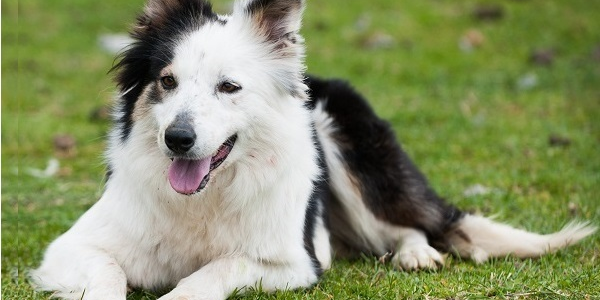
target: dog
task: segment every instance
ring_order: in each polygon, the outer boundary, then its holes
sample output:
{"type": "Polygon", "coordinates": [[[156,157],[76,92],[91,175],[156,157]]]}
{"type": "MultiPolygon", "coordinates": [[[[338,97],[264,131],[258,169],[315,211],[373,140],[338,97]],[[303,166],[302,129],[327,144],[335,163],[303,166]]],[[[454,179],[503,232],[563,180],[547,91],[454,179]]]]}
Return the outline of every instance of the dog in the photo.
{"type": "Polygon", "coordinates": [[[597,230],[589,223],[571,223],[558,232],[547,235],[526,232],[456,208],[439,197],[399,145],[389,124],[377,117],[364,98],[344,81],[305,75],[303,38],[299,35],[304,4],[302,0],[248,0],[236,2],[230,15],[217,15],[205,0],[149,0],[131,32],[133,41],[114,66],[119,91],[106,155],[108,174],[103,196],[65,233],[49,245],[40,267],[29,275],[37,290],[54,291],[57,298],[125,300],[129,287],[168,292],[159,299],[221,299],[259,285],[266,291],[311,287],[331,265],[333,256],[382,255],[392,251],[391,264],[399,270],[436,269],[444,264],[444,251],[481,263],[492,257],[512,255],[522,258],[539,256],[573,244],[597,230]]]}

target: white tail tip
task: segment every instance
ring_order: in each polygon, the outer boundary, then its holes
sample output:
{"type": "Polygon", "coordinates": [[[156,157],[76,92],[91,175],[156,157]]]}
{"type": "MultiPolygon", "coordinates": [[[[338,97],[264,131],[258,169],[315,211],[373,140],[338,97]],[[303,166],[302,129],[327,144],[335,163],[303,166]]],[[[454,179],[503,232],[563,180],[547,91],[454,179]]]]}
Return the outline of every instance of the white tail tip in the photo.
{"type": "Polygon", "coordinates": [[[495,222],[490,219],[479,216],[467,215],[459,223],[456,229],[448,233],[448,238],[455,252],[462,257],[469,258],[477,262],[482,262],[491,257],[501,257],[509,255],[513,255],[520,258],[537,257],[574,244],[597,231],[597,227],[587,222],[571,222],[557,232],[550,234],[543,235],[514,228],[505,224],[495,222]]]}

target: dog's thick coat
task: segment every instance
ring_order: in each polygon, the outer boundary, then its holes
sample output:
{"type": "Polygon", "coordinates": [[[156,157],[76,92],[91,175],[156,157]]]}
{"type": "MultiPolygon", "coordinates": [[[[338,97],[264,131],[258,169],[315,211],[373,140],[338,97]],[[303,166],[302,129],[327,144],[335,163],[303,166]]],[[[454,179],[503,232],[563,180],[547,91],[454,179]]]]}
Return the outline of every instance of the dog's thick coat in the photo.
{"type": "Polygon", "coordinates": [[[33,282],[41,290],[56,291],[57,296],[73,299],[125,299],[128,286],[158,291],[176,287],[160,299],[225,299],[230,293],[260,284],[265,291],[311,286],[330,265],[332,254],[342,255],[394,253],[392,263],[399,269],[435,268],[443,263],[442,250],[481,262],[495,256],[534,257],[574,243],[595,231],[595,227],[575,223],[550,236],[530,233],[462,212],[439,197],[400,147],[389,125],[377,117],[364,99],[343,81],[305,77],[303,39],[298,35],[303,7],[302,0],[251,0],[237,2],[231,16],[216,15],[204,0],[150,0],[132,32],[134,42],[124,53],[115,69],[120,92],[107,154],[109,175],[103,197],[69,230],[50,245],[41,266],[30,274],[33,282]]]}

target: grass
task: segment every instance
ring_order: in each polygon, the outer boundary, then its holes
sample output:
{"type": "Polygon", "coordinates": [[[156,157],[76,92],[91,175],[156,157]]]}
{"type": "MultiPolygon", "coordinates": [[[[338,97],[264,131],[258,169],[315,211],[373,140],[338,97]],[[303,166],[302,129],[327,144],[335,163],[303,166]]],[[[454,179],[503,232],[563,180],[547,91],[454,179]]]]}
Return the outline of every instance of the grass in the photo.
{"type": "MultiPolygon", "coordinates": [[[[600,22],[596,15],[600,7],[585,0],[559,1],[480,1],[391,0],[359,1],[309,1],[303,30],[308,48],[307,68],[314,74],[347,78],[370,99],[378,112],[393,123],[400,140],[440,193],[463,209],[498,215],[501,220],[531,230],[546,232],[558,229],[571,219],[584,219],[600,225],[600,121],[600,22]],[[502,6],[503,17],[494,21],[477,21],[471,12],[481,4],[502,6]],[[470,29],[485,38],[480,46],[469,52],[460,49],[459,41],[470,29]],[[539,49],[553,50],[551,65],[531,64],[529,55],[539,49]],[[494,189],[491,194],[465,197],[462,191],[477,183],[494,189]],[[571,142],[566,146],[549,146],[549,137],[558,136],[571,142]],[[379,35],[392,42],[368,47],[379,35]]],[[[101,157],[109,122],[90,118],[90,111],[110,103],[115,88],[107,73],[115,59],[97,46],[98,34],[126,31],[143,4],[141,0],[67,1],[10,0],[2,2],[2,299],[49,299],[49,294],[32,292],[24,273],[39,264],[44,248],[99,198],[104,168],[101,157]],[[54,149],[52,139],[59,134],[70,134],[77,142],[75,154],[61,157],[54,149]],[[51,157],[58,157],[61,167],[56,176],[42,179],[28,175],[31,168],[43,169],[51,157]]],[[[450,257],[443,271],[411,273],[398,272],[368,256],[353,262],[338,260],[313,289],[265,294],[260,289],[235,299],[600,299],[600,240],[597,234],[577,246],[536,260],[499,259],[480,265],[450,257]]],[[[155,299],[150,293],[135,291],[128,299],[155,299]]],[[[228,3],[222,0],[214,5],[219,11],[227,11],[228,3]]]]}

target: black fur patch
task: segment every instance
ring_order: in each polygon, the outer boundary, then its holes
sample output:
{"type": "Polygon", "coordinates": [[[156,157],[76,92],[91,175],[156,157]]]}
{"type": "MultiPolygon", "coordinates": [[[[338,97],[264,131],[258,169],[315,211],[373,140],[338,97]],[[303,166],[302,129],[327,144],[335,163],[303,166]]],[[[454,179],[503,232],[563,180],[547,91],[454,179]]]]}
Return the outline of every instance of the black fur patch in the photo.
{"type": "Polygon", "coordinates": [[[323,101],[325,111],[334,119],[338,129],[336,138],[345,162],[353,176],[357,179],[364,203],[378,219],[392,224],[419,229],[426,233],[431,244],[439,248],[445,248],[444,233],[449,230],[453,224],[461,218],[462,212],[439,197],[429,185],[424,175],[419,171],[399,145],[389,124],[377,117],[365,99],[346,83],[338,80],[323,80],[310,76],[306,80],[314,107],[318,101],[323,101]]]}
{"type": "Polygon", "coordinates": [[[310,257],[316,274],[319,276],[323,273],[320,263],[316,256],[314,244],[316,225],[318,218],[322,219],[326,227],[327,226],[326,213],[326,205],[331,197],[331,193],[328,184],[328,170],[325,160],[325,156],[315,131],[313,127],[312,139],[318,152],[318,164],[321,171],[321,175],[314,183],[314,189],[311,195],[305,216],[304,237],[304,246],[310,257]]]}
{"type": "Polygon", "coordinates": [[[150,0],[144,13],[139,16],[131,35],[135,42],[131,45],[120,55],[118,62],[110,71],[117,71],[116,80],[121,93],[125,93],[120,100],[117,106],[119,117],[116,121],[120,129],[120,137],[123,142],[127,139],[133,125],[132,115],[136,102],[146,86],[158,78],[160,71],[173,60],[173,50],[179,38],[184,34],[199,28],[207,22],[218,22],[217,15],[213,13],[210,3],[200,0],[150,0]]]}

